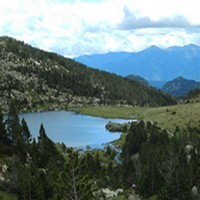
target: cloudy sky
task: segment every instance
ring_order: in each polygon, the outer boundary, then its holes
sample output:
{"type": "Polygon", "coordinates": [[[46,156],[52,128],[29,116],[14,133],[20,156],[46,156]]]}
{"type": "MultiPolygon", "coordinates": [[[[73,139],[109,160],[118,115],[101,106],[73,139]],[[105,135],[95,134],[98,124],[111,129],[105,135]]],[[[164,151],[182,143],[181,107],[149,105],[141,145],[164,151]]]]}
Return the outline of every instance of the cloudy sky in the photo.
{"type": "Polygon", "coordinates": [[[154,45],[161,47],[167,47],[176,45],[181,46],[192,43],[200,45],[200,0],[11,0],[0,0],[0,35],[5,35],[13,37],[45,50],[56,52],[68,57],[72,57],[87,54],[102,53],[118,51],[139,51],[149,46],[154,45]]]}

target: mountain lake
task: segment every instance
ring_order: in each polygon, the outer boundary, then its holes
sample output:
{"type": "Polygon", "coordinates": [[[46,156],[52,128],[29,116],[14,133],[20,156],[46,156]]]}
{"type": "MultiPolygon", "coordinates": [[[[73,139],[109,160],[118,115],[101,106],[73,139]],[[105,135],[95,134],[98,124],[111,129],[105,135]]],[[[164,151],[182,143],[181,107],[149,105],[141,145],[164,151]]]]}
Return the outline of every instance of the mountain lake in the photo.
{"type": "Polygon", "coordinates": [[[83,148],[87,146],[94,148],[100,148],[104,144],[110,142],[119,138],[121,133],[117,132],[110,132],[106,130],[105,125],[110,121],[118,123],[130,122],[132,120],[116,119],[110,119],[106,118],[94,117],[89,116],[67,111],[46,111],[48,112],[25,113],[19,115],[20,119],[24,118],[27,123],[32,136],[36,139],[39,134],[39,131],[41,123],[43,124],[47,135],[50,139],[56,143],[64,143],[68,147],[78,147],[83,148]]]}

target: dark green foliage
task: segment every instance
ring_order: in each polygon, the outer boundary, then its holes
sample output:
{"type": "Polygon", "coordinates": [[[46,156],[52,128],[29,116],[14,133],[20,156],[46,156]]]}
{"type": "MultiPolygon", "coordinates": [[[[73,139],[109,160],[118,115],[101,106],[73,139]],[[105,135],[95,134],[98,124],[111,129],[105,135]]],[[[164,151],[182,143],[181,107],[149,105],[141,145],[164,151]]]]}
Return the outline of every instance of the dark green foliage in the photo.
{"type": "MultiPolygon", "coordinates": [[[[118,188],[129,189],[134,183],[139,194],[146,198],[156,195],[160,200],[180,200],[195,199],[191,191],[194,186],[200,191],[200,139],[198,134],[194,134],[182,135],[179,129],[173,135],[169,137],[168,132],[150,122],[144,122],[144,121],[132,123],[127,135],[119,160],[115,160],[116,156],[116,152],[108,145],[106,150],[96,150],[93,152],[87,152],[80,155],[78,152],[61,145],[65,158],[60,154],[52,141],[48,137],[42,124],[40,129],[38,140],[32,139],[26,123],[24,119],[20,122],[14,107],[8,115],[6,123],[4,124],[3,115],[0,115],[0,128],[1,138],[0,142],[2,147],[9,146],[9,152],[2,150],[0,156],[7,156],[7,170],[4,175],[5,181],[0,181],[0,188],[5,191],[15,193],[19,199],[45,200],[50,199],[58,200],[63,199],[77,199],[88,200],[93,199],[93,192],[106,187],[114,190],[118,188]]],[[[198,193],[195,198],[199,198],[198,193]]]]}
{"type": "Polygon", "coordinates": [[[187,94],[187,96],[185,97],[190,98],[195,98],[200,96],[200,89],[195,89],[191,91],[187,94]]]}
{"type": "MultiPolygon", "coordinates": [[[[62,157],[56,148],[53,142],[47,137],[43,124],[42,123],[39,132],[38,142],[37,146],[37,150],[36,150],[39,155],[40,161],[39,159],[38,167],[43,168],[47,166],[50,160],[54,161],[57,165],[61,165],[63,163],[63,159],[62,157]]],[[[35,153],[34,151],[33,153],[35,153]]]]}
{"type": "MultiPolygon", "coordinates": [[[[0,115],[0,134],[2,146],[7,144],[8,140],[11,146],[9,154],[6,152],[1,151],[1,154],[12,155],[6,164],[8,168],[4,176],[8,182],[0,182],[1,188],[9,192],[14,192],[20,200],[22,199],[45,200],[54,198],[57,199],[68,199],[69,196],[75,199],[92,199],[93,195],[90,182],[88,178],[88,174],[86,165],[76,152],[69,150],[66,162],[63,157],[56,148],[54,143],[47,136],[43,125],[41,125],[38,140],[36,143],[35,139],[31,140],[31,136],[27,125],[24,119],[20,122],[14,105],[7,117],[6,126],[4,122],[2,115],[0,115]],[[68,190],[67,196],[65,196],[66,192],[62,190],[64,186],[68,190]],[[67,177],[67,180],[63,180],[63,177],[67,177]],[[58,178],[62,176],[62,179],[58,178]],[[61,182],[66,181],[68,182],[61,182]]],[[[88,168],[93,169],[93,173],[98,173],[100,166],[99,156],[97,153],[94,158],[92,156],[93,161],[88,164],[88,168]]]]}
{"type": "Polygon", "coordinates": [[[21,120],[22,131],[21,135],[22,135],[23,142],[26,144],[30,144],[31,140],[31,135],[28,127],[26,122],[24,118],[21,120]]]}
{"type": "Polygon", "coordinates": [[[7,136],[5,125],[3,115],[0,109],[0,140],[2,143],[6,143],[8,139],[7,136]]]}
{"type": "Polygon", "coordinates": [[[43,169],[39,169],[34,166],[31,164],[28,166],[21,166],[18,170],[19,172],[17,184],[18,192],[18,198],[21,199],[27,199],[44,200],[49,199],[51,194],[49,186],[50,184],[47,180],[47,176],[45,170],[43,169]]]}
{"type": "Polygon", "coordinates": [[[109,144],[106,149],[106,154],[110,156],[112,152],[112,150],[109,144]]]}
{"type": "Polygon", "coordinates": [[[15,149],[16,151],[17,149],[17,145],[18,143],[21,138],[21,130],[20,121],[18,115],[18,113],[15,106],[13,105],[15,104],[11,104],[10,108],[6,121],[6,123],[8,135],[12,143],[12,145],[15,149]]]}
{"type": "Polygon", "coordinates": [[[24,119],[20,122],[17,111],[13,103],[10,108],[10,110],[7,116],[6,122],[7,136],[7,140],[10,146],[10,151],[12,151],[17,155],[18,155],[20,159],[23,163],[25,162],[27,158],[28,146],[29,145],[31,140],[31,136],[27,125],[24,119]]]}
{"type": "Polygon", "coordinates": [[[94,157],[95,161],[95,166],[96,172],[100,171],[101,167],[99,155],[98,151],[95,155],[95,159],[94,157]]]}
{"type": "Polygon", "coordinates": [[[79,157],[78,152],[76,152],[69,150],[68,153],[68,159],[65,164],[64,170],[58,174],[58,175],[57,179],[55,183],[54,194],[54,198],[52,199],[58,200],[62,199],[71,200],[80,200],[93,199],[93,196],[91,188],[91,184],[90,184],[87,176],[85,173],[85,167],[83,163],[81,161],[79,157]]]}
{"type": "Polygon", "coordinates": [[[149,142],[145,144],[144,144],[140,153],[141,170],[141,174],[138,180],[139,187],[139,191],[144,195],[142,196],[148,197],[152,196],[158,192],[161,188],[164,182],[164,177],[163,179],[162,173],[160,173],[161,166],[162,162],[162,150],[161,146],[159,146],[150,142],[149,142]]]}
{"type": "Polygon", "coordinates": [[[194,184],[198,187],[199,190],[200,186],[200,178],[199,180],[200,174],[200,153],[199,149],[200,151],[199,145],[197,151],[196,151],[193,149],[191,153],[191,165],[193,169],[193,173],[192,176],[194,184]]]}
{"type": "Polygon", "coordinates": [[[59,171],[61,170],[64,163],[64,159],[60,153],[59,153],[54,144],[47,136],[44,129],[43,125],[41,125],[40,134],[37,143],[34,138],[33,143],[32,141],[29,129],[24,119],[20,122],[18,115],[14,106],[12,106],[10,111],[6,118],[6,123],[4,123],[2,115],[0,115],[0,131],[2,140],[0,140],[1,146],[4,147],[0,154],[4,154],[5,157],[9,156],[6,165],[7,169],[4,173],[4,178],[9,181],[4,182],[0,181],[0,187],[4,190],[9,192],[13,192],[17,195],[18,199],[27,199],[44,200],[52,198],[53,182],[56,178],[59,171]],[[5,145],[10,151],[5,150],[5,145]]]}
{"type": "Polygon", "coordinates": [[[108,175],[111,176],[112,176],[113,172],[113,168],[114,170],[112,162],[109,162],[107,169],[108,175]]]}
{"type": "Polygon", "coordinates": [[[94,158],[92,154],[88,153],[86,156],[85,161],[86,167],[87,165],[88,172],[91,178],[92,177],[94,176],[95,173],[95,176],[98,169],[96,167],[96,163],[94,158]]]}
{"type": "Polygon", "coordinates": [[[166,182],[164,186],[162,189],[159,194],[159,199],[181,199],[185,200],[190,199],[192,200],[193,199],[192,192],[191,192],[194,182],[193,184],[192,177],[192,169],[187,161],[187,158],[185,154],[184,149],[182,149],[182,152],[179,152],[179,158],[178,156],[175,164],[174,162],[174,168],[172,172],[171,176],[167,183],[166,182]]]}
{"type": "Polygon", "coordinates": [[[117,153],[115,150],[116,149],[114,149],[109,145],[107,145],[106,149],[105,156],[111,159],[112,160],[114,160],[117,153]]]}
{"type": "Polygon", "coordinates": [[[5,125],[6,129],[6,131],[4,134],[4,147],[6,144],[7,148],[7,153],[12,152],[12,151],[16,154],[18,155],[22,162],[25,162],[27,158],[28,146],[29,145],[31,140],[31,136],[27,125],[24,119],[20,122],[16,109],[13,103],[10,108],[10,110],[7,116],[6,117],[5,125]]]}
{"type": "Polygon", "coordinates": [[[137,180],[136,179],[137,175],[136,177],[136,167],[134,161],[131,156],[128,156],[124,158],[122,165],[122,177],[123,185],[128,188],[129,188],[133,185],[131,184],[135,184],[137,180]]]}
{"type": "Polygon", "coordinates": [[[188,199],[193,199],[192,190],[193,186],[199,187],[200,168],[199,149],[198,145],[200,141],[199,136],[191,135],[193,136],[187,135],[176,134],[170,139],[167,132],[149,122],[145,125],[143,122],[139,125],[132,125],[128,133],[122,152],[122,161],[123,182],[126,187],[130,187],[133,183],[137,185],[137,189],[142,196],[149,197],[158,194],[158,199],[166,200],[177,199],[185,200],[188,199]],[[136,136],[135,140],[140,141],[138,146],[132,137],[136,132],[137,129],[141,134],[146,132],[146,140],[137,140],[141,137],[136,136]]]}
{"type": "Polygon", "coordinates": [[[200,89],[195,89],[191,91],[184,97],[184,102],[189,103],[196,102],[200,102],[200,89]]]}
{"type": "Polygon", "coordinates": [[[139,152],[140,150],[141,145],[147,140],[147,133],[145,129],[145,125],[143,121],[140,121],[138,124],[132,123],[130,128],[128,132],[128,134],[126,138],[125,145],[123,146],[122,153],[125,157],[126,155],[128,156],[133,155],[135,153],[139,152]]]}
{"type": "Polygon", "coordinates": [[[0,154],[9,154],[10,152],[10,139],[7,132],[6,127],[4,120],[3,115],[0,109],[0,154]]]}

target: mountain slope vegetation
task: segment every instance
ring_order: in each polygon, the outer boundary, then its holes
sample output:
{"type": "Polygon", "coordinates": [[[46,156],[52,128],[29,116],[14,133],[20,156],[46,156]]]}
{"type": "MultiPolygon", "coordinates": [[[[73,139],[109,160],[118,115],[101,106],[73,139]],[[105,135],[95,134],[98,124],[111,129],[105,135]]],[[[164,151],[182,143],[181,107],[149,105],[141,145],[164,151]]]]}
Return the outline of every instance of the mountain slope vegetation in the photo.
{"type": "Polygon", "coordinates": [[[0,37],[0,94],[1,98],[0,102],[4,111],[8,110],[8,105],[10,100],[16,101],[20,107],[19,109],[23,111],[37,109],[49,109],[64,108],[76,106],[81,106],[87,104],[118,104],[141,105],[149,105],[153,106],[162,105],[168,105],[176,102],[169,96],[149,87],[144,86],[136,81],[130,81],[119,76],[102,71],[86,67],[86,66],[75,61],[61,56],[54,53],[46,52],[9,37],[0,37]]]}
{"type": "Polygon", "coordinates": [[[200,102],[200,88],[196,88],[198,89],[195,89],[191,91],[185,96],[184,101],[184,102],[189,103],[196,103],[200,102]]]}
{"type": "Polygon", "coordinates": [[[162,90],[172,95],[177,96],[184,96],[189,92],[194,89],[199,88],[200,88],[200,82],[199,82],[192,80],[185,79],[184,77],[177,77],[177,78],[173,80],[168,82],[163,86],[162,90]]]}
{"type": "Polygon", "coordinates": [[[127,78],[129,80],[134,80],[139,82],[146,86],[150,86],[149,85],[148,81],[147,81],[143,78],[139,76],[130,74],[131,75],[129,75],[124,78],[127,78]]]}

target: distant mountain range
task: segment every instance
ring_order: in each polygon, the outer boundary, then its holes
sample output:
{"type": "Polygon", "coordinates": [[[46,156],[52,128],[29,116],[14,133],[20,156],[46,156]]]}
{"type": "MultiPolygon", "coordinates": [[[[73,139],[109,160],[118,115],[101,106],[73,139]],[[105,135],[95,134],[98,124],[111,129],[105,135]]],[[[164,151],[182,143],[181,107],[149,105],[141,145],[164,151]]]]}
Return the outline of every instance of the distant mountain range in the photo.
{"type": "Polygon", "coordinates": [[[167,82],[155,81],[148,81],[141,77],[136,75],[129,75],[125,77],[126,79],[139,82],[146,86],[152,86],[161,90],[169,94],[174,96],[181,97],[185,96],[192,91],[196,89],[199,89],[200,91],[200,82],[194,80],[190,80],[180,76],[181,77],[178,77],[173,80],[167,82]]]}
{"type": "Polygon", "coordinates": [[[85,55],[75,58],[75,60],[88,66],[115,73],[122,76],[126,76],[130,74],[138,75],[144,78],[149,81],[167,81],[172,80],[179,76],[187,77],[185,78],[189,79],[200,80],[200,47],[192,44],[187,46],[179,47],[176,46],[164,49],[159,48],[156,46],[152,46],[142,51],[136,53],[124,52],[109,53],[98,55],[85,55]]]}
{"type": "Polygon", "coordinates": [[[30,46],[22,42],[9,37],[0,37],[0,106],[6,111],[8,110],[9,102],[14,101],[20,107],[19,109],[23,111],[31,110],[64,109],[62,108],[78,107],[89,104],[96,105],[109,105],[107,104],[118,105],[122,104],[129,105],[150,105],[154,106],[163,105],[167,105],[175,103],[174,99],[170,96],[163,93],[153,88],[145,86],[137,81],[132,81],[117,75],[95,69],[89,68],[71,59],[65,58],[54,53],[50,53],[30,46]]]}
{"type": "Polygon", "coordinates": [[[179,77],[175,79],[166,83],[163,87],[162,90],[172,95],[177,96],[184,96],[190,92],[191,91],[197,88],[200,88],[200,82],[199,82],[192,80],[185,79],[184,77],[179,77]]]}

